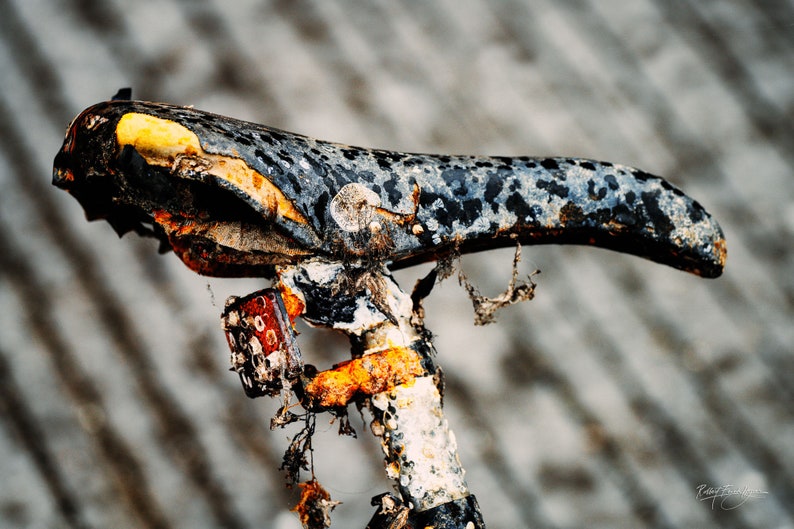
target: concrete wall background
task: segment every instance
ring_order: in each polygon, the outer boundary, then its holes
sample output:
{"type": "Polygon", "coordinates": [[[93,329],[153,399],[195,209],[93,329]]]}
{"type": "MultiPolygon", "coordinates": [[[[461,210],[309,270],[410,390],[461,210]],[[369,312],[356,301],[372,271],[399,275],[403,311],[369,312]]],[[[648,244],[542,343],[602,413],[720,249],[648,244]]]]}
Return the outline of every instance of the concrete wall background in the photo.
{"type": "MultiPolygon", "coordinates": [[[[248,400],[227,365],[227,349],[217,320],[226,295],[247,293],[263,284],[255,280],[216,280],[195,276],[171,255],[159,256],[153,241],[117,237],[105,223],[87,223],[77,202],[49,185],[52,161],[70,119],[86,106],[108,98],[121,86],[133,86],[135,97],[185,104],[338,142],[408,151],[583,156],[630,164],[665,176],[702,202],[719,219],[728,237],[727,274],[710,282],[637,259],[590,248],[525,247],[523,270],[542,269],[535,301],[503,311],[498,325],[475,329],[469,300],[452,279],[427,300],[428,321],[449,379],[447,409],[471,483],[490,527],[755,527],[794,528],[794,127],[794,6],[790,1],[642,0],[372,2],[160,0],[0,0],[0,517],[0,527],[164,527],[293,528],[299,525],[287,508],[295,502],[277,469],[289,432],[267,430],[273,403],[248,400]],[[745,486],[769,492],[729,512],[695,498],[700,484],[745,486]]],[[[363,422],[352,414],[360,439],[336,438],[336,426],[322,424],[315,440],[317,477],[342,504],[334,513],[335,527],[363,527],[372,513],[368,498],[387,490],[377,446],[363,422]]],[[[510,277],[511,251],[464,258],[465,273],[486,293],[498,293],[510,277]]],[[[301,349],[319,366],[346,358],[345,342],[305,329],[301,349]]],[[[407,287],[426,269],[398,275],[407,287]]]]}

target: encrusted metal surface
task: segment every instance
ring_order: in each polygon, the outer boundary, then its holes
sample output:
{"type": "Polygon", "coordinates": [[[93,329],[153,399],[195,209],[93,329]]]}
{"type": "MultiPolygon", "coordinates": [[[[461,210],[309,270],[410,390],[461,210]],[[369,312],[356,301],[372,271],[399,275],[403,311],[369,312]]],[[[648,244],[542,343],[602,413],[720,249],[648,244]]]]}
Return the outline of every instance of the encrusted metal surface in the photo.
{"type": "MultiPolygon", "coordinates": [[[[356,270],[340,263],[329,263],[316,260],[299,266],[279,268],[278,280],[282,287],[300,298],[305,309],[303,316],[312,323],[344,332],[352,340],[354,358],[319,373],[308,373],[301,381],[301,401],[306,408],[316,410],[332,408],[341,409],[354,402],[367,406],[373,417],[370,429],[380,440],[385,458],[386,473],[401,494],[402,500],[413,513],[427,511],[464,498],[469,495],[458,453],[456,439],[444,415],[440,387],[443,379],[433,364],[434,349],[420,315],[414,313],[414,305],[386,270],[356,270]],[[351,279],[362,273],[368,277],[366,288],[362,288],[351,279]]],[[[476,513],[470,513],[471,521],[482,517],[476,513]]]]}
{"type": "Polygon", "coordinates": [[[410,384],[398,386],[391,390],[373,396],[372,405],[376,420],[372,427],[374,432],[383,438],[383,446],[386,457],[386,467],[389,478],[395,480],[406,501],[413,503],[412,507],[421,512],[469,496],[469,491],[465,478],[465,472],[458,456],[456,439],[442,412],[441,396],[436,386],[437,382],[433,376],[418,377],[410,384]]]}
{"type": "Polygon", "coordinates": [[[515,244],[566,243],[590,244],[638,255],[708,277],[721,275],[727,250],[721,228],[700,204],[661,178],[633,168],[607,162],[568,158],[497,157],[408,154],[338,145],[185,107],[138,101],[111,101],[90,107],[74,120],[55,162],[53,182],[78,197],[90,218],[106,218],[120,234],[132,230],[144,234],[153,223],[155,234],[195,270],[208,275],[270,276],[272,265],[289,264],[317,255],[329,260],[389,261],[397,268],[449,254],[515,244]]]}

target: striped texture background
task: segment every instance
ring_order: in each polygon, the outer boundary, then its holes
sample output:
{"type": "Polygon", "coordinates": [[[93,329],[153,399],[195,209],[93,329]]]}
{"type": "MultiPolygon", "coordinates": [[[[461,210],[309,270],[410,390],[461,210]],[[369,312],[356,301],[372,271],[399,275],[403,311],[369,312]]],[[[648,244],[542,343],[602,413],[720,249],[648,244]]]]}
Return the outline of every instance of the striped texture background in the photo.
{"type": "MultiPolygon", "coordinates": [[[[50,186],[51,163],[70,119],[86,106],[108,98],[121,86],[133,86],[135,97],[185,104],[339,142],[409,151],[583,156],[631,164],[669,178],[713,211],[727,233],[729,256],[725,277],[710,282],[627,256],[587,248],[525,247],[523,271],[541,270],[536,300],[501,312],[499,324],[475,329],[469,299],[452,278],[427,300],[428,322],[448,376],[447,409],[473,489],[491,528],[576,528],[794,528],[794,68],[794,4],[789,0],[534,0],[351,1],[173,0],[0,0],[0,527],[295,528],[300,524],[286,509],[296,500],[277,469],[290,432],[267,430],[274,403],[248,400],[231,372],[218,317],[226,297],[263,286],[258,280],[212,280],[192,274],[175,257],[158,255],[153,241],[117,237],[105,223],[87,223],[77,202],[50,186]],[[746,486],[769,493],[727,512],[695,498],[700,484],[746,486]]],[[[337,438],[335,426],[321,417],[315,443],[316,476],[342,504],[334,513],[335,527],[363,527],[372,512],[368,498],[386,490],[378,447],[363,419],[352,413],[359,439],[337,438]]],[[[463,258],[462,268],[484,293],[499,293],[510,276],[511,251],[463,258]]],[[[335,337],[302,328],[301,345],[310,362],[323,367],[346,358],[348,347],[335,337]]],[[[407,288],[426,268],[398,275],[407,288]]]]}

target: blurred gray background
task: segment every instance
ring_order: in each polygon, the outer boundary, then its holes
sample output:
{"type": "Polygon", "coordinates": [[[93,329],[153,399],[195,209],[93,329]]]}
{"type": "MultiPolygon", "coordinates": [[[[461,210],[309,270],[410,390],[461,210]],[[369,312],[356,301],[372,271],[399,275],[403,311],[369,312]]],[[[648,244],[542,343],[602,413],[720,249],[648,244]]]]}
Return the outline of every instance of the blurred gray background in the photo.
{"type": "MultiPolygon", "coordinates": [[[[212,280],[193,274],[172,255],[157,255],[155,242],[130,236],[120,240],[106,223],[87,223],[78,202],[50,186],[51,165],[68,123],[80,110],[130,85],[136,98],[184,104],[333,141],[407,151],[483,154],[581,156],[630,164],[667,177],[706,206],[722,222],[728,241],[728,272],[719,280],[704,280],[638,259],[591,248],[525,247],[522,273],[540,269],[536,300],[501,311],[498,325],[474,328],[471,304],[453,277],[427,300],[428,326],[437,336],[438,360],[448,374],[446,408],[472,488],[493,528],[794,528],[794,276],[794,4],[789,0],[652,0],[416,1],[0,0],[0,528],[297,528],[294,491],[287,490],[278,467],[291,430],[268,431],[273,402],[247,399],[229,365],[218,317],[226,297],[262,287],[262,280],[212,280]],[[768,493],[729,511],[696,497],[698,485],[747,487],[768,493]]],[[[335,425],[320,416],[315,456],[317,478],[341,504],[334,513],[335,528],[363,527],[373,511],[368,498],[387,490],[379,449],[362,417],[350,415],[359,439],[337,438],[335,425]]],[[[512,251],[463,258],[465,274],[487,294],[498,294],[509,280],[512,251]]],[[[345,340],[302,327],[301,346],[309,361],[324,368],[349,356],[345,340]]],[[[407,289],[426,267],[397,276],[407,289]]]]}

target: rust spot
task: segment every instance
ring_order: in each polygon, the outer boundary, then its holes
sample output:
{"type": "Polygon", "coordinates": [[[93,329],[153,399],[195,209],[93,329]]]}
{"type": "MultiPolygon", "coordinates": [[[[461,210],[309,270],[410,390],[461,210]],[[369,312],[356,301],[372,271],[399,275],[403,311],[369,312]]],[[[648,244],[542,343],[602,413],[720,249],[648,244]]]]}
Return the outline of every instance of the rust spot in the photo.
{"type": "Polygon", "coordinates": [[[272,329],[268,329],[265,334],[266,342],[270,347],[275,347],[279,342],[276,332],[272,329]]]}
{"type": "Polygon", "coordinates": [[[582,208],[573,202],[569,202],[561,208],[559,216],[559,221],[562,226],[565,226],[570,223],[580,224],[586,219],[582,208]]]}
{"type": "MultiPolygon", "coordinates": [[[[375,208],[375,211],[383,217],[392,222],[399,224],[413,225],[415,223],[419,208],[419,203],[421,192],[420,188],[418,184],[414,184],[411,199],[413,205],[410,213],[395,212],[379,206],[375,208]]],[[[415,229],[414,225],[411,230],[415,229]]],[[[419,226],[420,229],[424,230],[419,226]]]]}
{"type": "Polygon", "coordinates": [[[315,478],[310,481],[298,484],[301,490],[300,500],[297,505],[291,510],[297,513],[303,526],[312,528],[329,527],[331,524],[330,513],[340,502],[331,500],[330,494],[322,487],[315,478]]]}
{"type": "Polygon", "coordinates": [[[57,169],[56,177],[56,181],[61,185],[65,182],[70,182],[68,183],[74,182],[75,179],[73,171],[69,169],[57,169]]]}
{"type": "Polygon", "coordinates": [[[306,396],[313,405],[326,408],[346,406],[356,395],[372,395],[390,390],[398,385],[409,383],[416,377],[424,374],[420,356],[412,349],[405,347],[395,347],[385,351],[374,353],[343,363],[332,369],[318,373],[304,388],[306,396]]]}
{"type": "Polygon", "coordinates": [[[209,252],[202,248],[197,248],[192,245],[188,239],[169,236],[169,242],[175,255],[184,262],[188,268],[200,274],[211,274],[213,269],[208,267],[207,263],[211,261],[212,256],[209,252]]]}
{"type": "Polygon", "coordinates": [[[191,234],[195,231],[196,223],[192,221],[184,219],[177,220],[168,212],[164,210],[157,210],[153,212],[153,217],[156,223],[163,227],[163,228],[169,235],[169,237],[174,236],[180,237],[191,234]]]}
{"type": "Polygon", "coordinates": [[[279,281],[277,287],[280,293],[290,321],[294,324],[295,319],[303,313],[305,309],[305,304],[302,298],[296,294],[286,285],[281,281],[279,281]]]}

